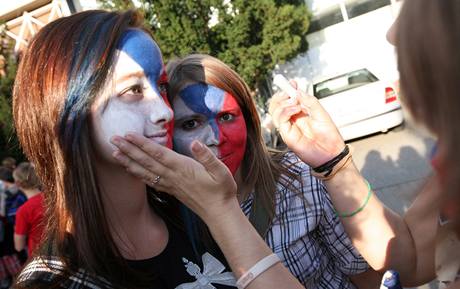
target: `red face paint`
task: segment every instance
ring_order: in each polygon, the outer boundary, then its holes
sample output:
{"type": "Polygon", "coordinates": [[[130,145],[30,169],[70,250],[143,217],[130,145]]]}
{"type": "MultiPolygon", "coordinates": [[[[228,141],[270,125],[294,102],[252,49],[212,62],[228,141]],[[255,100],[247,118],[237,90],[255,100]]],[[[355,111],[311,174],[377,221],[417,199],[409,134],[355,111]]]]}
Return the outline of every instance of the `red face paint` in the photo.
{"type": "MultiPolygon", "coordinates": [[[[163,65],[163,69],[158,81],[159,92],[166,104],[168,106],[172,109],[171,105],[169,101],[167,93],[168,79],[167,74],[165,70],[165,67],[163,65]]],[[[167,128],[168,140],[166,144],[166,147],[172,149],[173,145],[173,137],[174,125],[174,121],[172,118],[165,126],[166,130],[167,128]]]]}
{"type": "Polygon", "coordinates": [[[246,147],[246,140],[247,136],[245,120],[236,99],[230,94],[214,86],[202,84],[194,84],[187,87],[180,92],[178,96],[174,98],[173,105],[174,111],[176,115],[175,121],[174,144],[174,148],[179,152],[190,156],[190,145],[193,140],[198,140],[213,150],[216,154],[227,166],[234,175],[240,166],[243,159],[246,147]]]}

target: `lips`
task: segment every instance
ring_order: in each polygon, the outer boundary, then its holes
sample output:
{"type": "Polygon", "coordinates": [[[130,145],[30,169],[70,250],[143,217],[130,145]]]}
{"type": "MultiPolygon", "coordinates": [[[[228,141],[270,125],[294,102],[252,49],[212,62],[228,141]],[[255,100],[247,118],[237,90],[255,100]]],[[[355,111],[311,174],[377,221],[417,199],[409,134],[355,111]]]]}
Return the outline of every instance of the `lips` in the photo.
{"type": "Polygon", "coordinates": [[[169,137],[167,131],[168,130],[162,130],[164,131],[157,132],[153,134],[147,135],[146,134],[146,138],[150,139],[155,142],[162,145],[166,145],[168,143],[169,137]]]}

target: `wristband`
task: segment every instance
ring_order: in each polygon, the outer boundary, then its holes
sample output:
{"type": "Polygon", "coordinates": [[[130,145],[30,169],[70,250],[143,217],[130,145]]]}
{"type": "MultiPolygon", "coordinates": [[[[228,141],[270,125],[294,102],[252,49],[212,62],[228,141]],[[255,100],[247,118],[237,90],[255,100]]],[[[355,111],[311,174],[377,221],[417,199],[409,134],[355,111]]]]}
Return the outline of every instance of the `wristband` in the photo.
{"type": "Polygon", "coordinates": [[[236,283],[238,289],[243,289],[247,287],[251,282],[261,274],[276,264],[281,261],[280,260],[279,258],[276,254],[272,254],[265,257],[259,261],[245,273],[240,277],[236,283]]]}
{"type": "Polygon", "coordinates": [[[320,166],[316,167],[312,169],[312,175],[319,179],[324,180],[328,180],[332,178],[338,171],[344,167],[351,161],[352,151],[352,146],[346,145],[342,152],[338,155],[329,161],[320,166]]]}

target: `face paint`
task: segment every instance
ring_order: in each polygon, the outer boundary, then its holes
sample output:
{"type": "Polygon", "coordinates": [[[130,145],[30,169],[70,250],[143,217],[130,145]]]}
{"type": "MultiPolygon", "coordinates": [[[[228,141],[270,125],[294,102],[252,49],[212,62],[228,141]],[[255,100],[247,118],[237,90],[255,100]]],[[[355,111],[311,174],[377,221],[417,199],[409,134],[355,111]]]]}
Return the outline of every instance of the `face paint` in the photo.
{"type": "Polygon", "coordinates": [[[244,118],[240,108],[234,97],[230,94],[214,86],[202,84],[192,84],[181,91],[173,100],[173,106],[175,114],[174,148],[180,153],[191,156],[190,147],[191,142],[196,139],[211,148],[216,155],[224,162],[233,174],[237,171],[243,159],[246,146],[246,126],[244,118]]]}
{"type": "Polygon", "coordinates": [[[161,84],[165,77],[161,55],[158,47],[155,43],[146,33],[139,30],[129,30],[123,36],[118,46],[119,56],[115,64],[113,88],[108,87],[105,91],[110,91],[108,96],[98,96],[92,108],[93,124],[96,138],[105,151],[113,151],[114,147],[109,140],[115,135],[123,136],[129,132],[135,132],[143,135],[158,143],[172,147],[172,113],[169,103],[164,95],[162,95],[163,90],[161,84]]]}

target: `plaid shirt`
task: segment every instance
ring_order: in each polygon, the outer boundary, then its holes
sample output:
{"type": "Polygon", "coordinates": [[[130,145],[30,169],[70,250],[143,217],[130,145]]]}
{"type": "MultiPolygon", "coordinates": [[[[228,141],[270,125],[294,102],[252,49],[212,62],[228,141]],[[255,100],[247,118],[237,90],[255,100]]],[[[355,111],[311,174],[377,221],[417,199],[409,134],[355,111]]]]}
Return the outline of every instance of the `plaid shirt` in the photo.
{"type": "MultiPolygon", "coordinates": [[[[20,288],[32,286],[38,282],[42,284],[52,284],[53,280],[60,277],[64,272],[65,264],[56,257],[35,257],[22,271],[17,278],[16,283],[21,286],[20,288]]],[[[88,274],[84,269],[79,269],[78,271],[72,273],[59,283],[61,288],[74,289],[113,289],[114,287],[106,280],[100,277],[88,274]]]]}
{"type": "MultiPolygon", "coordinates": [[[[369,268],[367,263],[354,248],[339,219],[334,212],[332,203],[323,184],[311,175],[310,168],[290,152],[284,160],[290,170],[301,177],[301,182],[293,179],[292,184],[299,188],[303,198],[297,193],[290,190],[279,184],[276,196],[276,214],[265,237],[265,241],[269,246],[281,259],[294,276],[305,286],[310,289],[319,288],[355,288],[347,276],[364,272],[369,268]]],[[[252,196],[240,205],[245,214],[249,216],[253,200],[252,196]]]]}

